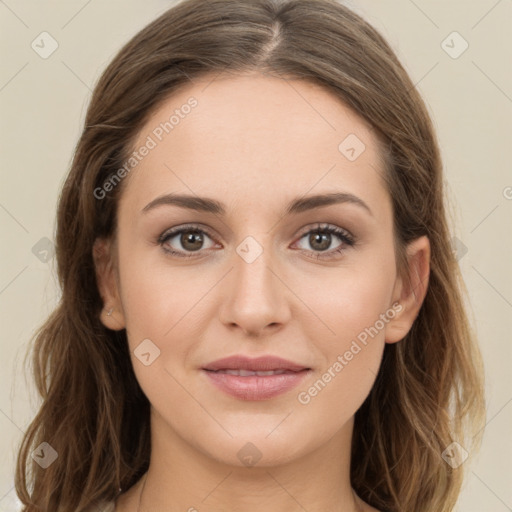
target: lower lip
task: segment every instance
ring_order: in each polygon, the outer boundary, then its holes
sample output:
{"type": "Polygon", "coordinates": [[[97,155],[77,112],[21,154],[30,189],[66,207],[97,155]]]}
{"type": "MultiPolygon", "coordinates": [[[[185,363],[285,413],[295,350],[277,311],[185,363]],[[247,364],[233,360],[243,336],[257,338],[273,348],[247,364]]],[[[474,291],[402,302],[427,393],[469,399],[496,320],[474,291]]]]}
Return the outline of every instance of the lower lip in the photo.
{"type": "Polygon", "coordinates": [[[263,376],[256,375],[243,377],[229,374],[203,370],[214,385],[226,393],[236,398],[244,400],[267,400],[284,393],[294,388],[303,380],[310,370],[304,370],[297,372],[263,376]]]}

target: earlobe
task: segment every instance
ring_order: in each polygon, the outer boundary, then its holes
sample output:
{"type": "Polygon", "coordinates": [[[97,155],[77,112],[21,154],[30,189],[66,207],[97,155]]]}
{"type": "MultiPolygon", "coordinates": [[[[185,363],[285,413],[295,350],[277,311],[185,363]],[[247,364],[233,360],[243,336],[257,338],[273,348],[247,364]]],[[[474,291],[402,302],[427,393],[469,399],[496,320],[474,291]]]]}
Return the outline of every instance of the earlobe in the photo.
{"type": "Polygon", "coordinates": [[[99,238],[95,240],[93,247],[93,257],[96,274],[96,278],[98,289],[103,301],[103,308],[100,315],[101,322],[108,328],[112,330],[120,330],[125,328],[125,320],[119,295],[114,266],[113,249],[111,241],[103,238],[99,238]]]}
{"type": "Polygon", "coordinates": [[[429,240],[425,235],[410,242],[406,249],[407,263],[406,276],[398,276],[395,285],[393,300],[399,302],[401,306],[400,310],[392,320],[387,324],[385,341],[388,343],[395,343],[403,339],[407,334],[411,328],[419,312],[425,298],[427,292],[430,272],[430,244],[429,240]]]}

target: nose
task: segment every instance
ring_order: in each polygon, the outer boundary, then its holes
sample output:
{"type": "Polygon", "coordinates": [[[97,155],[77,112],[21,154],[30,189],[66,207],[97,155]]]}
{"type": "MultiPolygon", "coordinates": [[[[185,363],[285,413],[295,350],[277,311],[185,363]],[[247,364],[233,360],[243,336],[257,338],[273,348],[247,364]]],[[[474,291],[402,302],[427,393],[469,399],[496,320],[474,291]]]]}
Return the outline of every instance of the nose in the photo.
{"type": "Polygon", "coordinates": [[[263,336],[268,331],[276,331],[287,323],[290,317],[290,309],[289,300],[291,293],[276,268],[274,271],[274,265],[269,251],[264,250],[256,259],[246,258],[235,252],[233,258],[234,267],[223,284],[223,300],[220,313],[221,322],[232,330],[237,328],[242,330],[245,335],[252,336],[263,336]]]}

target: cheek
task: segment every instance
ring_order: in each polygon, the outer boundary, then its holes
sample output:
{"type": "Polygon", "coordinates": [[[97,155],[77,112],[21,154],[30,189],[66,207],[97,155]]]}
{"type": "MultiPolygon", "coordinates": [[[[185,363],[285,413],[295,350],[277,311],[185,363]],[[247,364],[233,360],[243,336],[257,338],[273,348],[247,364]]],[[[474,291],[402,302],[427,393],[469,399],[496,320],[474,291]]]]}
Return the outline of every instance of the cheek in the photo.
{"type": "Polygon", "coordinates": [[[167,265],[159,249],[143,247],[138,249],[136,243],[132,244],[135,249],[129,252],[126,248],[130,243],[120,244],[119,249],[119,274],[121,285],[121,298],[127,329],[134,339],[141,336],[162,339],[186,312],[186,307],[198,293],[197,286],[190,284],[189,277],[193,275],[192,267],[188,267],[190,271],[167,265]]]}
{"type": "Polygon", "coordinates": [[[192,265],[174,268],[154,249],[155,257],[135,251],[120,253],[119,262],[120,291],[126,325],[126,329],[134,371],[141,386],[153,403],[157,403],[178,397],[187,399],[178,383],[189,369],[192,360],[191,355],[203,337],[204,326],[208,318],[205,296],[210,288],[220,279],[214,275],[210,276],[207,270],[199,272],[196,266],[192,265]],[[147,366],[138,356],[149,352],[151,364],[147,366]]]}
{"type": "MultiPolygon", "coordinates": [[[[304,302],[314,314],[317,321],[305,325],[316,329],[321,328],[322,337],[326,339],[327,347],[338,348],[349,340],[354,338],[364,329],[373,325],[386,310],[389,306],[392,295],[395,278],[393,269],[394,262],[393,258],[386,258],[383,254],[379,260],[366,265],[362,264],[336,270],[332,269],[325,277],[317,276],[305,285],[300,293],[305,298],[304,302]]],[[[311,339],[319,339],[320,330],[315,338],[312,333],[311,339]]]]}
{"type": "Polygon", "coordinates": [[[323,415],[324,421],[328,421],[333,407],[337,410],[338,405],[350,416],[358,409],[370,391],[379,368],[385,344],[385,329],[387,324],[394,316],[394,311],[390,304],[394,281],[394,258],[381,252],[381,257],[370,264],[343,270],[334,278],[315,288],[311,287],[308,304],[322,322],[301,323],[306,330],[308,339],[314,340],[322,363],[311,386],[302,388],[298,400],[310,414],[323,415]]]}
{"type": "Polygon", "coordinates": [[[126,325],[126,330],[134,372],[141,387],[156,410],[165,411],[173,407],[182,409],[190,401],[180,385],[187,357],[197,338],[192,331],[197,328],[195,309],[201,310],[200,304],[191,310],[191,306],[198,303],[200,299],[199,290],[194,286],[187,286],[182,273],[176,270],[164,269],[146,262],[133,253],[119,261],[120,279],[122,284],[121,295],[126,325]]]}
{"type": "Polygon", "coordinates": [[[317,350],[322,354],[319,359],[322,363],[309,381],[297,391],[296,398],[303,422],[302,426],[308,425],[312,428],[317,428],[319,424],[331,435],[343,424],[350,419],[360,407],[372,389],[379,369],[385,344],[385,321],[381,315],[389,320],[391,316],[386,317],[388,292],[389,285],[384,279],[379,282],[373,279],[364,280],[360,278],[357,286],[333,288],[334,297],[329,301],[318,305],[323,314],[323,319],[335,333],[328,336],[314,336],[313,328],[308,335],[315,340],[317,350]]]}

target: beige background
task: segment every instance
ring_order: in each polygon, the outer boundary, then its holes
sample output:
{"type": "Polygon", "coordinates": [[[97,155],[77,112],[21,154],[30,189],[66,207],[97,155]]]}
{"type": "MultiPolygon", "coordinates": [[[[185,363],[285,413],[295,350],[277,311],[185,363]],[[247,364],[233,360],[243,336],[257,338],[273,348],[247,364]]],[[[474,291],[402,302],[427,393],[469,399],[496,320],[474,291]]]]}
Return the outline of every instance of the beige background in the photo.
{"type": "MultiPolygon", "coordinates": [[[[457,509],[462,512],[503,512],[512,510],[512,437],[511,333],[512,303],[511,251],[512,181],[509,153],[512,130],[512,89],[511,54],[512,0],[435,1],[417,0],[353,0],[349,4],[383,32],[396,51],[426,100],[439,135],[445,164],[446,178],[455,215],[453,233],[468,250],[459,260],[468,288],[485,362],[487,377],[488,416],[483,447],[471,470],[457,509]],[[469,48],[456,59],[448,55],[440,44],[455,30],[468,42],[469,48]]],[[[0,512],[17,510],[12,476],[15,447],[37,407],[37,400],[21,369],[29,337],[51,310],[59,296],[55,281],[54,258],[45,263],[43,251],[37,257],[32,250],[45,237],[53,240],[56,200],[80,131],[92,87],[108,62],[124,42],[173,3],[161,0],[82,0],[78,1],[0,0],[2,60],[0,71],[0,144],[2,152],[0,202],[0,225],[2,234],[0,280],[1,347],[0,433],[2,460],[0,471],[0,512]],[[42,31],[48,31],[60,46],[51,56],[44,60],[30,46],[42,31]]],[[[461,49],[463,41],[448,38],[453,52],[461,49]]]]}

